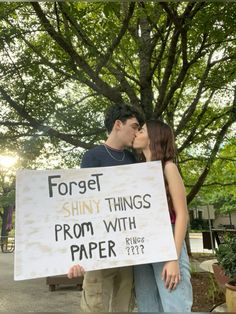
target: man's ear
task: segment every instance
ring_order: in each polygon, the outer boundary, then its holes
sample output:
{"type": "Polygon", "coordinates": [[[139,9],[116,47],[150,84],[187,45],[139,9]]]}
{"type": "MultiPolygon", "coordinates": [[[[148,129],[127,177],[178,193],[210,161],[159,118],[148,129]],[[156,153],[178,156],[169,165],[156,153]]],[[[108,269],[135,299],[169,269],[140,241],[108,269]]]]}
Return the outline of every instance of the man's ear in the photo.
{"type": "Polygon", "coordinates": [[[122,124],[123,124],[121,120],[116,120],[114,124],[114,129],[119,130],[121,128],[122,124]]]}

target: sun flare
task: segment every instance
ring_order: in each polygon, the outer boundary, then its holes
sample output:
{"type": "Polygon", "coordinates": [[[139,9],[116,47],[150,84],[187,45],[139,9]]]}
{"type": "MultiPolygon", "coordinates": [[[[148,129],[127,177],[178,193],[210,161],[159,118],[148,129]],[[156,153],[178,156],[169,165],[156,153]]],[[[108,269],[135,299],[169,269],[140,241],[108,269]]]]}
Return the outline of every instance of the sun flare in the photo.
{"type": "Polygon", "coordinates": [[[0,166],[4,167],[5,168],[9,168],[13,166],[16,162],[18,158],[14,156],[0,155],[0,166]]]}

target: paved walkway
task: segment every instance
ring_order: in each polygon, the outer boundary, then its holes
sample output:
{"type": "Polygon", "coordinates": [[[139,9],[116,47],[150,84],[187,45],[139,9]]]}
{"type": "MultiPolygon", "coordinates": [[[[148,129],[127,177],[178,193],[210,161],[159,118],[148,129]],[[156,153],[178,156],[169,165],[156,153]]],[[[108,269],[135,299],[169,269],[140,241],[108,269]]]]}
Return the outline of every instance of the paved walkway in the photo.
{"type": "Polygon", "coordinates": [[[75,287],[61,286],[54,292],[50,292],[45,278],[20,281],[14,281],[13,276],[14,254],[10,253],[0,253],[0,312],[51,312],[80,312],[80,305],[81,292],[75,287]]]}
{"type": "Polygon", "coordinates": [[[201,263],[200,263],[199,267],[204,270],[208,272],[214,273],[213,272],[212,264],[217,262],[217,261],[216,259],[212,259],[210,260],[205,261],[201,263]]]}
{"type": "MultiPolygon", "coordinates": [[[[57,288],[55,292],[50,292],[45,278],[20,281],[13,281],[14,258],[14,254],[10,253],[0,253],[0,312],[68,312],[80,312],[80,303],[81,293],[75,286],[61,286],[57,288]]],[[[192,271],[212,271],[211,265],[216,260],[212,259],[213,260],[205,261],[200,264],[197,261],[193,262],[192,271]]],[[[224,305],[215,309],[216,312],[226,312],[226,307],[224,305]]]]}

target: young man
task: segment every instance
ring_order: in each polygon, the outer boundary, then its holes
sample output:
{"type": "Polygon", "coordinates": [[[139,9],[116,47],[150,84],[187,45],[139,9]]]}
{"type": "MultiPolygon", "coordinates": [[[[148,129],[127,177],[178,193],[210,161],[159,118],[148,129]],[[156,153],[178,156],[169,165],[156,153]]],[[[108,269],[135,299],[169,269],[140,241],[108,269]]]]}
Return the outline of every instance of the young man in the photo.
{"type": "MultiPolygon", "coordinates": [[[[68,277],[71,278],[84,275],[83,289],[81,303],[81,310],[85,312],[130,312],[133,308],[133,267],[123,267],[90,271],[85,273],[83,267],[79,265],[75,265],[68,271],[68,277]]],[[[85,153],[81,164],[81,168],[114,166],[134,163],[135,159],[132,153],[125,149],[125,147],[131,147],[139,127],[143,120],[141,115],[138,111],[131,107],[123,104],[110,107],[106,114],[105,121],[105,126],[108,132],[108,137],[105,143],[90,150],[85,153]]]]}

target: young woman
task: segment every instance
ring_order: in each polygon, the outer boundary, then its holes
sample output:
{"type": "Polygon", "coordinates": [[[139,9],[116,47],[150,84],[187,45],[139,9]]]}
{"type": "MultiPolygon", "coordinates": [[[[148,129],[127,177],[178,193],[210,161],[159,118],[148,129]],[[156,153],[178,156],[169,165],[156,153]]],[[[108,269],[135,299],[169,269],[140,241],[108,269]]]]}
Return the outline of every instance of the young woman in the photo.
{"type": "Polygon", "coordinates": [[[138,265],[134,267],[135,289],[138,307],[139,312],[191,312],[192,300],[192,288],[190,280],[190,268],[184,240],[187,227],[188,215],[184,185],[175,162],[176,153],[173,133],[170,127],[162,121],[152,120],[146,122],[136,136],[133,145],[134,149],[140,152],[140,160],[147,161],[161,160],[163,168],[164,175],[171,222],[173,227],[174,238],[178,257],[178,260],[169,261],[150,264],[138,265]]]}

